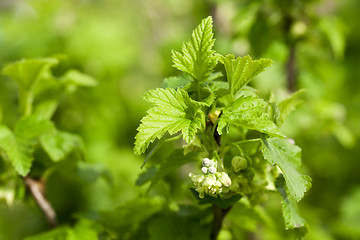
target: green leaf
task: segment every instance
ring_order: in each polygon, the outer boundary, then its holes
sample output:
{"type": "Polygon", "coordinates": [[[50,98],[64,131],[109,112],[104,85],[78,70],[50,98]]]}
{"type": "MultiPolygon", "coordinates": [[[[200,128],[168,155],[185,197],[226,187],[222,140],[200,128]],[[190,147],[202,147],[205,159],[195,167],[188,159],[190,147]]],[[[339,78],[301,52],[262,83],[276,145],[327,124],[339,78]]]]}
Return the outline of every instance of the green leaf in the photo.
{"type": "Polygon", "coordinates": [[[311,178],[308,176],[300,174],[298,170],[301,166],[301,150],[298,146],[294,145],[285,139],[273,138],[262,138],[264,146],[265,146],[263,152],[265,159],[271,163],[272,165],[276,164],[280,169],[285,179],[287,189],[291,195],[296,201],[300,201],[303,197],[305,192],[311,187],[311,178]]]}
{"type": "Polygon", "coordinates": [[[300,90],[294,93],[286,99],[281,102],[280,103],[275,113],[275,119],[278,126],[279,126],[283,123],[286,118],[295,108],[298,105],[303,102],[298,98],[306,91],[304,90],[300,90]]]}
{"type": "Polygon", "coordinates": [[[45,100],[38,104],[35,108],[32,115],[36,116],[36,118],[44,120],[50,120],[55,112],[58,106],[58,100],[56,99],[48,99],[50,100],[45,100]]]}
{"type": "Polygon", "coordinates": [[[92,87],[97,85],[97,81],[93,78],[88,75],[87,75],[76,70],[70,70],[66,72],[61,78],[65,83],[75,85],[77,86],[92,87]]]}
{"type": "Polygon", "coordinates": [[[132,228],[136,225],[147,219],[153,215],[161,209],[161,205],[159,201],[152,198],[144,198],[138,197],[122,204],[113,209],[106,211],[100,211],[98,214],[100,218],[102,223],[108,228],[116,229],[118,231],[122,229],[127,231],[132,228]]]}
{"type": "Polygon", "coordinates": [[[215,40],[213,37],[212,26],[213,28],[213,21],[211,15],[205,19],[203,19],[200,25],[196,27],[192,34],[190,41],[184,43],[182,47],[182,54],[176,51],[172,51],[173,66],[182,71],[188,73],[195,78],[196,81],[201,82],[206,81],[208,76],[212,73],[214,69],[217,64],[217,57],[215,56],[215,52],[212,48],[214,44],[215,40]]]}
{"type": "Polygon", "coordinates": [[[76,148],[81,148],[82,146],[82,142],[80,137],[74,134],[58,131],[42,135],[40,138],[40,142],[43,148],[54,162],[55,162],[59,161],[63,159],[76,148]]]}
{"type": "Polygon", "coordinates": [[[191,77],[187,76],[189,75],[185,75],[183,76],[179,76],[171,77],[164,79],[163,84],[165,89],[166,88],[175,88],[173,89],[181,88],[185,86],[191,82],[191,77]]]}
{"type": "Polygon", "coordinates": [[[19,61],[10,64],[4,67],[2,71],[2,74],[10,77],[14,79],[19,85],[23,89],[27,91],[31,91],[34,87],[40,76],[50,67],[58,64],[58,60],[54,58],[44,58],[42,59],[23,59],[19,61]]]}
{"type": "Polygon", "coordinates": [[[143,185],[152,179],[155,175],[157,171],[157,168],[154,166],[147,168],[146,171],[141,173],[136,180],[135,184],[138,186],[142,186],[143,185]]]}
{"type": "Polygon", "coordinates": [[[168,131],[171,135],[181,131],[186,142],[191,142],[198,130],[204,126],[205,122],[205,116],[201,108],[201,104],[191,99],[186,91],[182,89],[175,90],[173,89],[158,89],[149,91],[145,96],[145,100],[155,104],[155,106],[147,111],[147,115],[142,119],[136,137],[134,152],[138,155],[142,154],[147,148],[156,138],[160,139],[168,131]]]}
{"type": "Polygon", "coordinates": [[[300,215],[297,202],[290,196],[288,196],[288,195],[285,188],[285,182],[284,178],[281,174],[276,180],[275,184],[277,189],[280,193],[283,199],[282,202],[282,211],[285,222],[285,226],[287,230],[288,229],[300,228],[305,226],[306,222],[300,215]]]}
{"type": "Polygon", "coordinates": [[[25,238],[25,240],[69,240],[69,234],[71,230],[68,226],[62,226],[49,231],[25,238]]]}
{"type": "Polygon", "coordinates": [[[31,115],[26,117],[22,117],[16,124],[14,128],[14,134],[19,138],[31,140],[32,139],[40,137],[43,134],[55,131],[55,127],[53,123],[49,120],[41,119],[39,119],[35,116],[31,115]]]}
{"type": "Polygon", "coordinates": [[[16,124],[13,132],[4,125],[0,125],[0,148],[3,152],[7,159],[9,159],[17,172],[22,176],[26,176],[29,172],[33,161],[32,153],[39,137],[43,134],[54,131],[55,129],[51,121],[47,120],[40,120],[33,116],[28,116],[20,119],[16,124]]]}
{"type": "Polygon", "coordinates": [[[226,56],[219,55],[219,61],[224,64],[226,71],[227,75],[227,79],[229,83],[231,96],[235,96],[238,92],[240,90],[245,86],[257,75],[264,71],[266,67],[271,66],[272,61],[269,59],[252,60],[250,56],[239,57],[235,59],[235,55],[230,54],[226,56]]]}
{"type": "Polygon", "coordinates": [[[265,110],[267,106],[266,102],[259,98],[251,95],[247,96],[241,95],[236,101],[225,107],[219,121],[217,130],[220,135],[224,133],[228,133],[228,129],[230,124],[237,124],[245,127],[251,129],[274,136],[284,137],[276,125],[271,121],[269,116],[266,114],[265,110]],[[224,132],[224,128],[226,129],[224,132]]]}
{"type": "Polygon", "coordinates": [[[223,199],[219,197],[216,198],[212,196],[210,196],[206,194],[205,193],[204,198],[200,198],[199,195],[199,193],[193,188],[191,188],[191,191],[195,198],[198,200],[199,204],[210,204],[215,205],[223,209],[226,209],[230,207],[240,200],[242,197],[242,195],[238,194],[233,195],[229,198],[225,199],[223,199]]]}
{"type": "Polygon", "coordinates": [[[155,185],[162,179],[171,172],[177,169],[183,165],[190,162],[198,160],[197,153],[193,152],[189,153],[185,156],[182,149],[176,149],[173,153],[168,156],[166,162],[162,164],[156,173],[151,182],[150,188],[151,188],[155,185]]]}
{"type": "Polygon", "coordinates": [[[17,172],[22,176],[26,176],[30,170],[32,164],[33,158],[31,153],[32,151],[31,146],[28,142],[24,141],[19,141],[10,129],[3,125],[0,125],[0,153],[4,154],[6,159],[9,159],[17,172]]]}
{"type": "Polygon", "coordinates": [[[52,230],[32,236],[25,238],[25,240],[97,240],[98,238],[98,227],[93,223],[89,220],[83,219],[80,221],[72,228],[65,226],[58,227],[52,230]]]}

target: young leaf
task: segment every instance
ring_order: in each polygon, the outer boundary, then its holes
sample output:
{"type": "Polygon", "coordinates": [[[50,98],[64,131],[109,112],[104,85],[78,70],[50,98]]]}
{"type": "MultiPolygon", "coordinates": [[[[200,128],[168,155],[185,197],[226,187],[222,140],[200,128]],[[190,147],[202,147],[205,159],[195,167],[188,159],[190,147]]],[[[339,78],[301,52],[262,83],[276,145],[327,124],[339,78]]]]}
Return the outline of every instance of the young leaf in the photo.
{"type": "Polygon", "coordinates": [[[10,129],[3,125],[0,125],[0,153],[4,153],[5,157],[10,160],[16,171],[22,176],[26,176],[30,170],[32,164],[33,158],[31,154],[31,146],[26,142],[22,142],[17,139],[10,129]]]}
{"type": "Polygon", "coordinates": [[[39,120],[33,116],[29,116],[20,119],[16,124],[13,132],[3,125],[0,126],[0,148],[4,152],[5,156],[9,159],[17,172],[22,176],[26,176],[30,170],[32,163],[33,159],[32,155],[36,143],[38,138],[43,134],[54,131],[55,129],[52,123],[48,120],[39,120]]]}
{"type": "Polygon", "coordinates": [[[45,134],[40,137],[40,144],[41,144],[43,148],[54,162],[55,162],[59,161],[63,159],[76,148],[81,148],[82,144],[81,138],[77,135],[59,131],[51,133],[45,134]]]}
{"type": "Polygon", "coordinates": [[[265,112],[267,104],[266,102],[259,98],[251,95],[247,96],[241,95],[236,101],[225,107],[219,121],[217,130],[220,135],[228,132],[229,124],[236,124],[264,133],[268,134],[273,136],[284,137],[276,125],[271,121],[269,117],[265,112]]]}
{"type": "Polygon", "coordinates": [[[212,48],[214,44],[215,40],[213,37],[212,26],[213,28],[213,21],[211,15],[201,22],[199,26],[193,31],[190,41],[184,43],[182,47],[182,54],[176,51],[172,51],[173,66],[182,71],[188,73],[194,77],[197,82],[202,82],[206,81],[208,76],[212,73],[214,69],[217,64],[217,58],[214,53],[216,52],[212,48]]]}
{"type": "Polygon", "coordinates": [[[53,58],[45,58],[41,59],[24,59],[10,64],[4,67],[2,71],[2,74],[9,76],[15,80],[19,84],[20,88],[26,91],[31,91],[38,80],[40,75],[50,67],[58,64],[58,60],[53,58]]]}
{"type": "Polygon", "coordinates": [[[301,175],[298,171],[301,165],[301,150],[298,146],[294,145],[285,139],[273,138],[262,138],[264,146],[265,146],[263,152],[265,159],[271,163],[272,165],[276,164],[280,169],[285,179],[287,189],[291,195],[296,201],[300,201],[303,197],[305,192],[311,187],[311,178],[305,175],[301,175]]]}
{"type": "Polygon", "coordinates": [[[168,131],[171,135],[177,133],[178,131],[182,131],[183,137],[188,144],[195,136],[197,130],[203,127],[205,120],[205,116],[201,109],[201,104],[191,99],[186,91],[182,89],[175,90],[173,89],[158,89],[149,91],[145,96],[145,100],[155,104],[156,106],[148,110],[146,116],[140,121],[142,122],[138,128],[138,132],[135,138],[136,140],[134,150],[135,154],[140,155],[146,150],[149,144],[157,138],[160,139],[168,131]]]}
{"type": "Polygon", "coordinates": [[[283,216],[285,221],[285,225],[286,229],[291,229],[304,227],[306,223],[306,222],[300,215],[298,211],[298,206],[296,201],[290,196],[288,196],[285,187],[285,181],[282,175],[280,175],[276,180],[275,184],[277,189],[280,193],[283,199],[282,202],[282,208],[283,216]]]}
{"type": "Polygon", "coordinates": [[[173,89],[181,88],[185,86],[190,83],[192,81],[190,76],[184,74],[183,76],[177,76],[171,77],[164,79],[163,84],[165,89],[166,88],[175,88],[173,89]]]}
{"type": "Polygon", "coordinates": [[[231,96],[235,96],[237,92],[250,82],[255,76],[259,74],[271,65],[272,61],[269,59],[252,60],[250,56],[239,57],[235,59],[235,55],[230,54],[226,56],[219,55],[219,61],[224,64],[226,71],[227,75],[227,79],[229,83],[231,96]]]}
{"type": "Polygon", "coordinates": [[[280,126],[284,121],[289,114],[294,110],[296,106],[300,104],[303,101],[298,99],[305,91],[306,90],[300,90],[294,93],[286,99],[281,102],[280,103],[275,113],[275,119],[278,126],[280,126]]]}
{"type": "Polygon", "coordinates": [[[19,120],[16,124],[14,128],[14,133],[18,139],[19,138],[30,140],[40,137],[43,134],[55,131],[55,127],[53,123],[49,120],[39,119],[35,116],[31,115],[30,116],[24,117],[19,120]]]}
{"type": "Polygon", "coordinates": [[[68,70],[61,78],[66,84],[75,85],[77,86],[92,87],[97,85],[97,81],[93,78],[87,75],[76,70],[68,70]]]}
{"type": "Polygon", "coordinates": [[[177,169],[183,165],[190,162],[198,160],[197,159],[197,153],[193,152],[190,153],[186,155],[185,156],[182,149],[177,149],[168,157],[166,162],[162,164],[156,173],[151,182],[150,188],[151,188],[155,185],[162,179],[171,172],[177,169]]]}

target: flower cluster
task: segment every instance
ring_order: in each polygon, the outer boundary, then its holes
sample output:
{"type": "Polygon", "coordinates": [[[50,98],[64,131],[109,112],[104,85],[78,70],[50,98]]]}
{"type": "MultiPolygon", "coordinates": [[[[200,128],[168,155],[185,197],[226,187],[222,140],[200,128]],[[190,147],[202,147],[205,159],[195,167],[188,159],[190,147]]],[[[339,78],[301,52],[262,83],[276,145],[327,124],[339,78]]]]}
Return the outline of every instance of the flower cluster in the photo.
{"type": "Polygon", "coordinates": [[[207,159],[209,158],[204,158],[202,163],[203,167],[202,166],[201,170],[203,174],[193,175],[191,172],[189,175],[194,183],[196,191],[199,193],[199,198],[203,198],[205,193],[212,196],[217,196],[224,191],[223,187],[229,187],[231,184],[231,180],[229,176],[228,176],[226,172],[217,172],[217,163],[213,160],[207,159]]]}

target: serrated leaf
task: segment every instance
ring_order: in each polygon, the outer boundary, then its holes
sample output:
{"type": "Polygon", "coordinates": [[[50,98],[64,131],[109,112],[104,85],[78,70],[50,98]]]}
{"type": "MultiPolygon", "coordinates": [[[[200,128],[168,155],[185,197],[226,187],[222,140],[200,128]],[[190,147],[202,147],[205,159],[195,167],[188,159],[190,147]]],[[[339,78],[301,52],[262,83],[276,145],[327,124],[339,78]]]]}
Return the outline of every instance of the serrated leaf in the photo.
{"type": "Polygon", "coordinates": [[[245,86],[257,75],[264,71],[266,67],[271,66],[272,61],[269,59],[264,59],[254,60],[249,56],[239,57],[235,59],[235,55],[230,54],[226,56],[219,55],[219,61],[224,64],[226,70],[227,78],[230,88],[230,92],[231,96],[235,96],[238,92],[240,90],[245,86]]]}
{"type": "Polygon", "coordinates": [[[51,121],[47,120],[40,120],[33,116],[28,116],[20,119],[16,124],[13,132],[5,126],[0,126],[0,147],[5,155],[7,159],[9,159],[17,172],[22,176],[26,176],[29,172],[33,161],[32,153],[39,137],[43,134],[54,131],[55,129],[51,121]]]}
{"type": "Polygon", "coordinates": [[[290,196],[287,194],[285,186],[285,181],[283,176],[279,176],[276,180],[275,184],[277,189],[281,195],[283,200],[282,201],[282,211],[285,222],[285,225],[286,229],[291,229],[304,227],[306,223],[306,222],[300,215],[297,202],[290,196]]]}
{"type": "Polygon", "coordinates": [[[183,76],[179,76],[171,77],[164,79],[163,84],[165,89],[166,88],[171,88],[175,89],[184,87],[185,86],[191,82],[191,77],[185,75],[183,76]]]}
{"type": "Polygon", "coordinates": [[[185,156],[182,149],[176,149],[171,155],[167,157],[167,161],[160,166],[160,167],[151,181],[151,183],[150,188],[151,188],[155,185],[162,179],[171,172],[177,169],[183,165],[190,162],[195,161],[199,158],[197,158],[197,153],[193,152],[189,153],[185,156]]]}
{"type": "Polygon", "coordinates": [[[229,124],[235,124],[264,133],[274,136],[284,137],[276,125],[271,121],[269,116],[266,114],[265,110],[267,106],[266,102],[259,98],[251,95],[247,96],[241,95],[236,101],[225,107],[219,121],[217,130],[220,135],[228,132],[229,124]]]}
{"type": "Polygon", "coordinates": [[[56,132],[48,133],[41,136],[40,139],[40,143],[43,148],[54,162],[55,162],[59,161],[63,159],[76,148],[80,148],[82,147],[82,143],[81,138],[77,135],[65,132],[59,131],[56,132]]]}
{"type": "Polygon", "coordinates": [[[301,165],[301,149],[297,146],[291,143],[287,139],[271,138],[262,138],[264,146],[263,152],[265,159],[271,163],[272,165],[276,164],[280,169],[285,179],[287,189],[291,195],[296,201],[300,201],[303,197],[305,192],[311,187],[311,179],[309,176],[303,175],[299,173],[299,169],[301,165]]]}
{"type": "Polygon", "coordinates": [[[301,103],[302,103],[302,100],[299,100],[299,97],[306,91],[304,90],[299,90],[281,102],[280,103],[275,114],[275,119],[278,126],[279,126],[283,123],[286,118],[295,108],[295,107],[301,103]]]}
{"type": "Polygon", "coordinates": [[[184,43],[182,47],[182,54],[176,51],[172,51],[173,66],[182,71],[188,73],[194,77],[196,81],[201,82],[206,81],[208,76],[212,73],[214,69],[217,64],[217,58],[214,54],[215,52],[212,48],[214,44],[215,40],[213,37],[212,26],[213,28],[213,21],[211,15],[205,19],[203,19],[200,25],[196,27],[192,34],[190,41],[184,43]]]}
{"type": "Polygon", "coordinates": [[[147,115],[142,119],[136,137],[134,152],[138,155],[142,154],[147,148],[149,144],[153,142],[156,138],[160,139],[168,131],[171,135],[181,131],[183,135],[184,140],[189,143],[194,138],[197,131],[204,126],[205,116],[201,109],[201,104],[191,99],[186,91],[182,89],[175,90],[173,89],[156,89],[148,92],[145,96],[145,100],[155,104],[155,106],[147,111],[147,115]]]}
{"type": "Polygon", "coordinates": [[[10,160],[16,171],[22,176],[26,176],[30,170],[32,164],[33,158],[31,154],[31,145],[24,141],[19,141],[10,129],[3,125],[0,125],[0,153],[2,152],[6,158],[10,160]]]}
{"type": "Polygon", "coordinates": [[[3,74],[12,78],[18,83],[21,88],[27,91],[31,90],[39,79],[40,75],[50,67],[58,64],[58,60],[54,58],[44,58],[42,59],[23,59],[5,66],[2,71],[2,75],[3,74]]]}

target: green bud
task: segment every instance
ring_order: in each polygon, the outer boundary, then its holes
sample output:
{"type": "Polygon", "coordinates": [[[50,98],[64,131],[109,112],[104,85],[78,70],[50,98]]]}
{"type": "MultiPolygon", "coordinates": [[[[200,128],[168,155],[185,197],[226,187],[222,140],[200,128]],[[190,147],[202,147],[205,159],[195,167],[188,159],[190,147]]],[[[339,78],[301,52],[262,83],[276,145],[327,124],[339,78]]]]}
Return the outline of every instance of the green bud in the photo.
{"type": "Polygon", "coordinates": [[[234,172],[240,172],[238,171],[242,170],[246,169],[248,164],[247,165],[247,161],[244,157],[236,156],[232,159],[231,164],[234,170],[234,172]]]}

